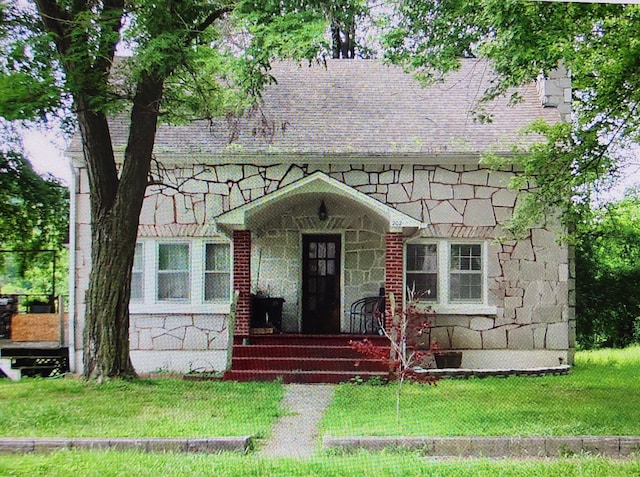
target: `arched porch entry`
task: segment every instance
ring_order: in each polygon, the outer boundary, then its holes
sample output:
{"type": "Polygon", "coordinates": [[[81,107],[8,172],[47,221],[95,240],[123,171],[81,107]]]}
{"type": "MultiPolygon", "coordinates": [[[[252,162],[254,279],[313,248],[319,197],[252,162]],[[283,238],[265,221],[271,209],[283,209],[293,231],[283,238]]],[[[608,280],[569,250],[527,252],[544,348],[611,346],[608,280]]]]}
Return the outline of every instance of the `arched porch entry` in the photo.
{"type": "Polygon", "coordinates": [[[402,297],[403,287],[403,238],[416,232],[422,226],[419,221],[323,173],[317,172],[220,216],[216,223],[233,237],[234,267],[234,287],[240,294],[236,315],[236,335],[249,334],[252,295],[265,295],[284,299],[281,331],[291,333],[332,334],[353,332],[349,322],[349,310],[353,302],[365,296],[377,296],[381,288],[402,297]]]}

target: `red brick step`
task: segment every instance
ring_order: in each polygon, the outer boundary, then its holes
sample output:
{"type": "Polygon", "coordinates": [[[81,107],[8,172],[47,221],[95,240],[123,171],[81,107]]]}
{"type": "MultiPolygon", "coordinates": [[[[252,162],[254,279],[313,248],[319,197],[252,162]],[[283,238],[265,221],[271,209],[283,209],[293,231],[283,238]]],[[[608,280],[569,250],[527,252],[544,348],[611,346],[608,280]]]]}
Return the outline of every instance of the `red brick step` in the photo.
{"type": "Polygon", "coordinates": [[[287,383],[336,383],[348,381],[356,377],[367,379],[373,377],[388,378],[388,364],[384,361],[369,359],[354,349],[348,342],[367,339],[381,346],[388,347],[388,340],[382,336],[342,335],[297,335],[279,334],[277,335],[254,335],[236,338],[233,353],[231,370],[225,373],[225,380],[248,381],[267,381],[280,379],[287,383]]]}

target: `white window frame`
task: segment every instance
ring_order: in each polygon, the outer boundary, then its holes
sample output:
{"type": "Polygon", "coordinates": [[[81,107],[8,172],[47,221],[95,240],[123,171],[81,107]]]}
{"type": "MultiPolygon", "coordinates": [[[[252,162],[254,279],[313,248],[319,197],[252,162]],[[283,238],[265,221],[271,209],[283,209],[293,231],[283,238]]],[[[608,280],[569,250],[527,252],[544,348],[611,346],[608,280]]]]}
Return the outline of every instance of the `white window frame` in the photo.
{"type": "MultiPolygon", "coordinates": [[[[131,296],[130,301],[133,303],[143,303],[145,298],[145,261],[145,243],[138,241],[136,244],[136,248],[140,247],[142,251],[141,264],[140,262],[141,267],[136,269],[135,257],[134,253],[134,263],[132,269],[132,286],[133,284],[133,278],[134,274],[140,274],[141,278],[141,286],[142,296],[136,297],[131,296]]],[[[131,290],[133,292],[133,286],[131,290]]]]}
{"type": "Polygon", "coordinates": [[[218,303],[224,301],[228,301],[231,299],[232,291],[231,274],[232,276],[232,263],[231,246],[227,243],[219,241],[207,241],[203,243],[202,250],[203,255],[202,257],[201,266],[203,267],[202,276],[203,283],[201,288],[203,294],[202,301],[206,303],[218,303]],[[206,250],[209,245],[227,245],[229,252],[229,262],[227,270],[212,269],[212,270],[207,269],[206,264],[206,250]],[[206,299],[206,281],[207,275],[222,275],[222,274],[229,276],[228,297],[222,298],[206,299]]]}
{"type": "Polygon", "coordinates": [[[189,241],[179,240],[181,241],[161,241],[157,242],[155,247],[156,253],[156,261],[155,274],[156,286],[155,301],[162,304],[179,303],[183,304],[191,302],[194,297],[192,287],[193,289],[193,278],[194,274],[193,269],[193,261],[194,257],[193,248],[189,241]],[[186,246],[188,254],[188,264],[186,270],[179,269],[163,270],[159,270],[160,262],[160,248],[164,246],[172,246],[170,245],[186,246]],[[162,298],[159,296],[160,290],[159,281],[162,274],[172,275],[170,274],[181,274],[186,273],[186,287],[188,291],[188,296],[181,298],[162,298]]]}
{"type": "MultiPolygon", "coordinates": [[[[437,239],[417,239],[406,242],[404,250],[403,277],[403,286],[406,291],[407,261],[407,245],[412,244],[437,245],[438,263],[438,300],[423,300],[424,303],[430,305],[436,313],[442,314],[485,315],[495,315],[498,307],[489,305],[488,298],[488,243],[483,240],[459,240],[437,239]],[[482,296],[480,301],[456,301],[450,299],[450,251],[452,245],[470,245],[477,244],[481,246],[482,272],[482,296]]],[[[404,299],[406,300],[406,293],[404,299]]]]}
{"type": "Polygon", "coordinates": [[[228,314],[230,310],[230,303],[231,299],[204,301],[206,244],[226,244],[229,248],[229,297],[232,297],[233,281],[233,249],[230,241],[215,237],[217,238],[177,238],[173,239],[145,238],[138,239],[138,243],[142,243],[144,256],[143,285],[143,300],[130,301],[130,314],[169,314],[180,313],[203,314],[228,314]],[[158,300],[158,256],[160,244],[174,244],[185,243],[189,245],[190,256],[189,283],[189,292],[190,296],[188,300],[158,300]]]}

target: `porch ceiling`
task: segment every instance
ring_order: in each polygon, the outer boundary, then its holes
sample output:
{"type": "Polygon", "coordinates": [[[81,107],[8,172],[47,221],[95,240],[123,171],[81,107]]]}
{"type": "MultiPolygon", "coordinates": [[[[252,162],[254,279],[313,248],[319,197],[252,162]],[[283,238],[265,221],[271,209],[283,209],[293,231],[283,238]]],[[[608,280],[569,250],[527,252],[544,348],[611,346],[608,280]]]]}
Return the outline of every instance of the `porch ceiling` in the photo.
{"type": "Polygon", "coordinates": [[[340,211],[348,212],[349,208],[363,209],[372,213],[381,220],[386,223],[390,231],[404,231],[421,228],[423,223],[357,190],[318,171],[304,178],[290,184],[276,191],[223,214],[216,219],[216,223],[223,229],[230,231],[248,229],[256,226],[270,217],[279,216],[287,210],[293,208],[300,210],[308,208],[312,203],[317,208],[321,200],[325,200],[329,213],[340,211]]]}

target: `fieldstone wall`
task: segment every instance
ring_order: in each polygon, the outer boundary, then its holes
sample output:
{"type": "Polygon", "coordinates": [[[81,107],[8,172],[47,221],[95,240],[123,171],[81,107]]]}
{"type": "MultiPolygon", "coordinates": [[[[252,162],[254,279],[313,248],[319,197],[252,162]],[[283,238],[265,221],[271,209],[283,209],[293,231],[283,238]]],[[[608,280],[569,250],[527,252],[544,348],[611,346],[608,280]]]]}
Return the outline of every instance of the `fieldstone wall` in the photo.
{"type": "Polygon", "coordinates": [[[161,180],[170,187],[155,186],[150,188],[141,213],[141,225],[188,224],[211,224],[221,214],[270,193],[319,170],[340,181],[427,224],[453,224],[464,227],[494,227],[510,217],[516,201],[516,193],[505,188],[514,174],[511,170],[491,171],[476,165],[439,166],[431,165],[355,165],[335,164],[319,165],[301,164],[262,166],[229,164],[225,165],[199,165],[166,170],[161,180]]]}
{"type": "MultiPolygon", "coordinates": [[[[216,352],[221,354],[226,353],[228,342],[228,316],[224,315],[158,314],[132,314],[130,328],[130,345],[132,356],[142,355],[146,352],[168,352],[166,360],[177,361],[170,356],[182,351],[180,359],[183,369],[176,369],[176,366],[158,359],[155,364],[145,366],[146,373],[155,369],[188,372],[190,370],[219,370],[220,366],[215,356],[216,352]],[[199,353],[203,351],[212,351],[208,355],[199,353]]],[[[140,366],[135,367],[141,372],[140,366]]]]}
{"type": "MultiPolygon", "coordinates": [[[[173,235],[172,229],[206,231],[207,236],[216,236],[215,219],[219,215],[279,189],[319,170],[366,195],[387,204],[428,225],[420,234],[425,238],[479,239],[488,244],[488,305],[495,307],[496,313],[489,316],[439,316],[433,334],[445,345],[462,349],[565,350],[573,348],[575,339],[573,267],[567,246],[557,244],[553,230],[535,229],[522,241],[505,240],[504,224],[511,217],[518,195],[506,187],[515,173],[510,169],[493,171],[478,165],[457,165],[447,166],[411,164],[279,164],[273,165],[203,164],[166,169],[160,178],[165,185],[149,187],[140,218],[140,233],[148,236],[160,229],[165,236],[173,235]]],[[[352,302],[363,296],[376,295],[384,280],[384,236],[388,226],[356,204],[341,202],[341,197],[328,197],[329,219],[321,223],[317,218],[317,203],[293,203],[273,217],[263,217],[252,226],[252,289],[269,289],[272,295],[285,297],[285,329],[295,331],[298,324],[301,267],[300,260],[300,233],[320,233],[329,231],[343,234],[344,286],[343,299],[345,317],[352,302]]],[[[218,346],[217,338],[213,340],[195,324],[175,327],[169,317],[133,315],[132,340],[138,347],[175,346],[185,350],[192,346],[218,346]],[[137,329],[137,318],[150,327],[137,329]]],[[[90,260],[89,200],[86,173],[81,170],[76,188],[78,222],[76,259],[78,315],[81,322],[90,260]]],[[[81,343],[81,326],[77,328],[77,343],[81,343]]]]}
{"type": "Polygon", "coordinates": [[[157,314],[151,315],[138,314],[131,317],[130,332],[130,345],[132,350],[204,350],[227,349],[227,316],[223,315],[161,315],[157,314]]]}
{"type": "Polygon", "coordinates": [[[343,235],[342,258],[344,264],[343,287],[343,329],[346,329],[350,306],[354,301],[365,296],[376,296],[384,282],[384,223],[368,214],[355,212],[350,216],[341,214],[333,199],[328,198],[327,203],[330,211],[336,211],[325,222],[317,219],[316,200],[309,204],[302,204],[297,203],[284,213],[265,222],[262,227],[253,230],[252,271],[254,290],[268,293],[271,297],[281,297],[285,299],[283,307],[283,330],[293,332],[300,331],[302,262],[301,234],[305,232],[324,234],[336,233],[343,235]]]}

